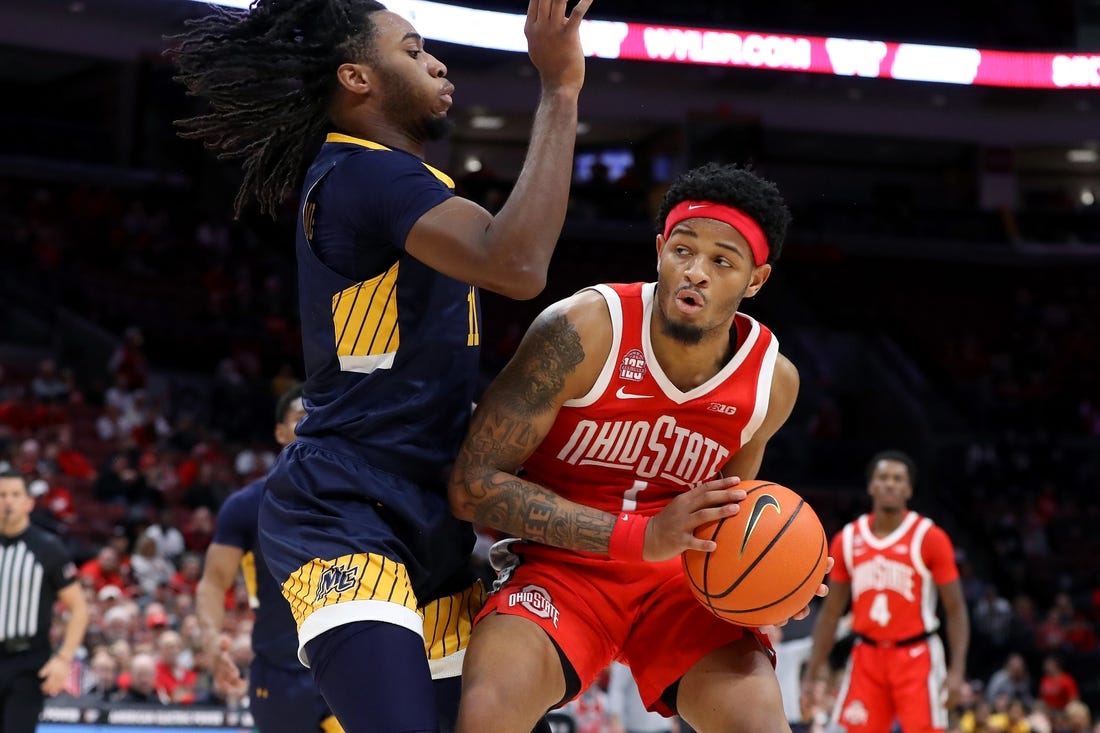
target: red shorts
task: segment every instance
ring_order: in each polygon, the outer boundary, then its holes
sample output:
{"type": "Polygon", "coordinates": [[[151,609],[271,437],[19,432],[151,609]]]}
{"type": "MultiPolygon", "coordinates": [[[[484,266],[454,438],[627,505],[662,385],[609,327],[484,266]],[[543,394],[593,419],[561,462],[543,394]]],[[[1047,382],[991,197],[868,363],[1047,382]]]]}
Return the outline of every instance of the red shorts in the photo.
{"type": "Polygon", "coordinates": [[[943,732],[947,726],[948,717],[942,694],[946,673],[945,653],[940,636],[932,635],[926,640],[903,646],[887,647],[858,642],[853,646],[845,677],[837,697],[833,720],[849,733],[889,733],[896,718],[905,733],[943,732]]]}
{"type": "Polygon", "coordinates": [[[477,620],[494,611],[524,617],[539,625],[552,638],[574,668],[585,690],[613,660],[630,665],[647,708],[669,716],[676,714],[659,699],[664,691],[707,654],[752,633],[771,655],[771,644],[755,629],[738,626],[715,617],[694,598],[683,575],[680,558],[660,563],[630,563],[527,544],[517,548],[523,559],[499,590],[491,594],[477,620]]]}

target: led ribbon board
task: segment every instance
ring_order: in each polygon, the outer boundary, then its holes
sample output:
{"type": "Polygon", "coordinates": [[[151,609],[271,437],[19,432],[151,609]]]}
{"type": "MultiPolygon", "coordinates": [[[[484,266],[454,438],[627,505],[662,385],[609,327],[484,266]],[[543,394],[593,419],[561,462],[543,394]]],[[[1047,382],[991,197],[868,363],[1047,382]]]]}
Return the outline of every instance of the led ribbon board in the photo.
{"type": "MultiPolygon", "coordinates": [[[[1033,53],[881,41],[778,34],[762,32],[695,28],[585,19],[580,30],[586,55],[592,57],[751,68],[927,82],[1005,87],[1063,89],[1100,88],[1100,53],[1033,53]]],[[[426,39],[493,50],[525,52],[524,15],[467,8],[422,0],[389,0],[386,7],[409,19],[426,39]]],[[[216,4],[244,9],[250,5],[250,0],[214,0],[216,4]]]]}

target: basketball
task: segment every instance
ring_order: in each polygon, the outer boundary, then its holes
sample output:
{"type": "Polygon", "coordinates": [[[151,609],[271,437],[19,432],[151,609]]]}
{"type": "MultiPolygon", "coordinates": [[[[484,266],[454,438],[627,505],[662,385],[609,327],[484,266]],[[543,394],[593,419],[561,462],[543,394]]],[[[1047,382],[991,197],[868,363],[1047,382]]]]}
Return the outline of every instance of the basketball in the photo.
{"type": "Polygon", "coordinates": [[[713,552],[685,551],[682,556],[685,575],[695,597],[716,616],[738,625],[755,626],[783,623],[808,605],[825,576],[828,548],[825,532],[815,512],[795,491],[773,482],[754,480],[737,484],[748,493],[737,515],[700,526],[694,532],[698,538],[716,541],[718,547],[713,552]]]}

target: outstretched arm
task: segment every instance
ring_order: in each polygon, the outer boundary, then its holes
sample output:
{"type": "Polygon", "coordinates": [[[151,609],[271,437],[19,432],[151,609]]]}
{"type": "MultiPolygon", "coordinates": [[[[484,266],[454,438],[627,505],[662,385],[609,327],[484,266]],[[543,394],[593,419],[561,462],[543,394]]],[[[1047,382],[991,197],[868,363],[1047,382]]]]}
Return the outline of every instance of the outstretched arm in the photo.
{"type": "Polygon", "coordinates": [[[455,278],[513,298],[524,299],[535,297],[544,287],[548,266],[563,225],[569,196],[577,123],[579,93],[584,81],[584,58],[580,40],[580,22],[593,0],[581,0],[569,15],[565,14],[566,3],[561,0],[530,0],[525,28],[530,56],[540,74],[542,89],[524,165],[509,197],[495,217],[471,201],[454,196],[425,213],[411,229],[406,240],[406,252],[437,270],[455,278]]]}

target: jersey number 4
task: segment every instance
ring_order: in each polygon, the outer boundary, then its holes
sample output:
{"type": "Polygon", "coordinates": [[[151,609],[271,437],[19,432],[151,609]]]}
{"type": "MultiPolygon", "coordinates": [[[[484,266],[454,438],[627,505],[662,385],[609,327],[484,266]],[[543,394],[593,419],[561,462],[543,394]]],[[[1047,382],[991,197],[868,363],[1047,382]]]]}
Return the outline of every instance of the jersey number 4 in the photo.
{"type": "Polygon", "coordinates": [[[872,602],[869,613],[870,619],[875,622],[884,627],[888,625],[891,619],[891,614],[889,608],[887,595],[881,592],[876,594],[872,602]]]}

